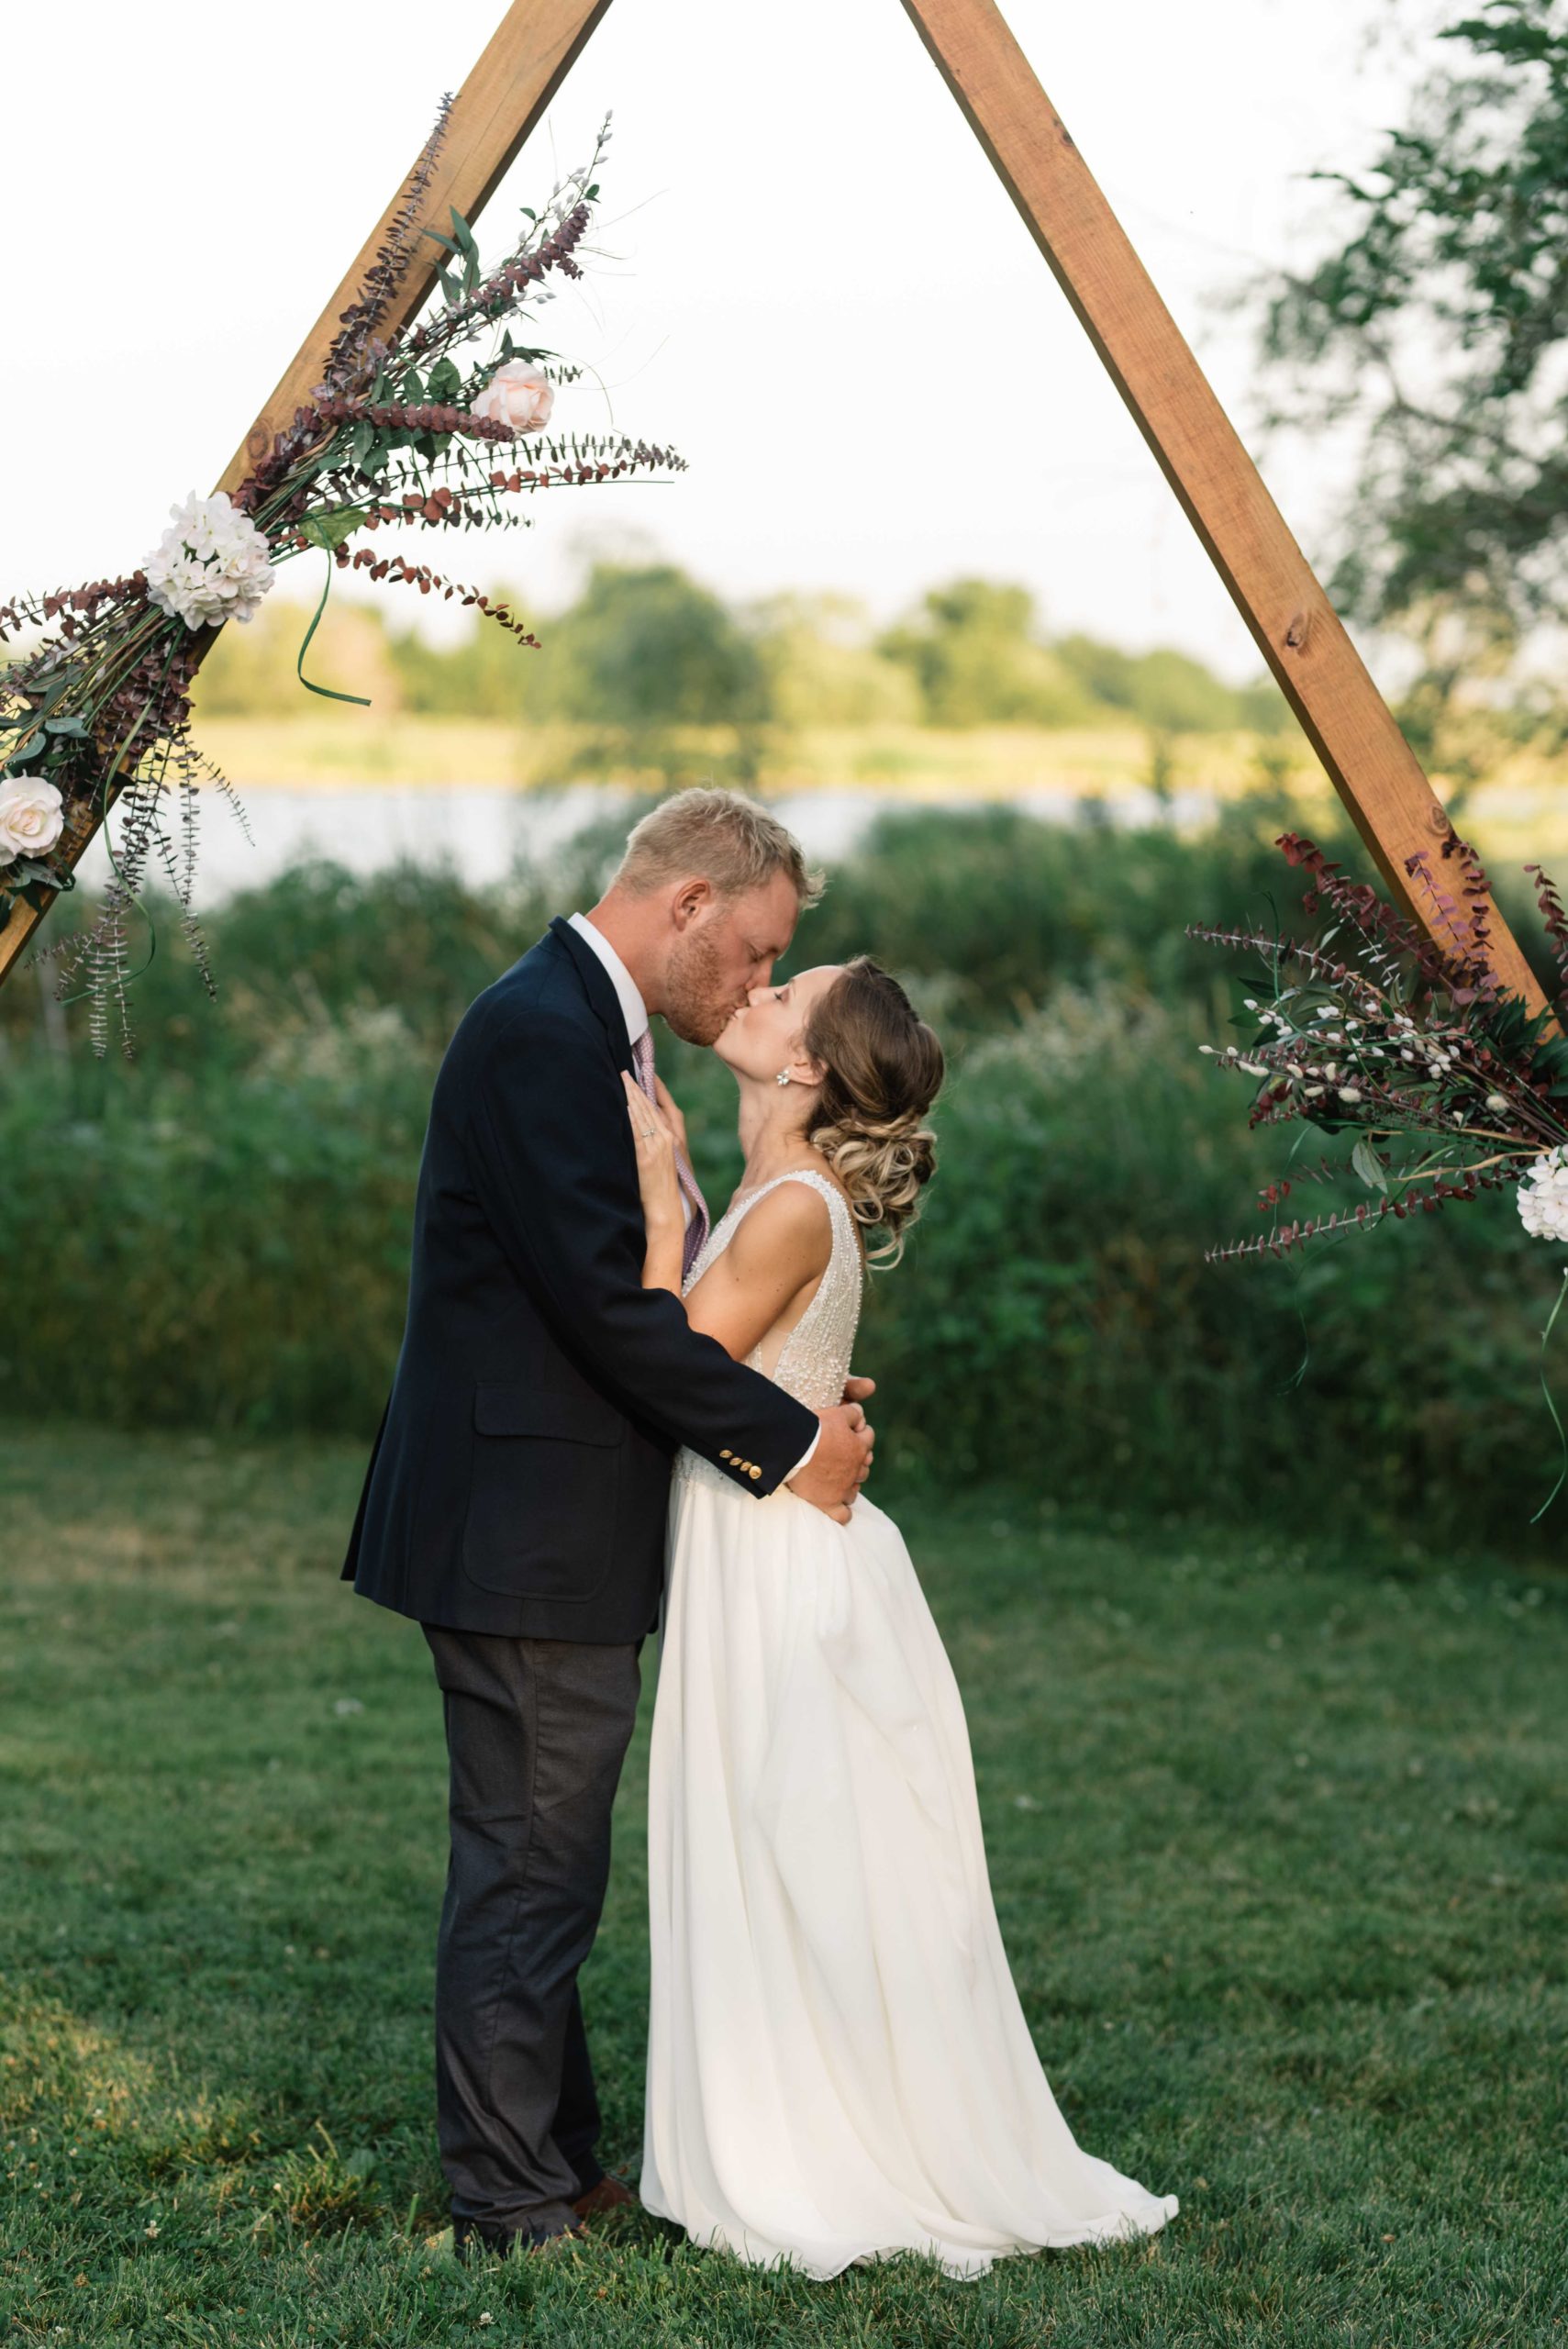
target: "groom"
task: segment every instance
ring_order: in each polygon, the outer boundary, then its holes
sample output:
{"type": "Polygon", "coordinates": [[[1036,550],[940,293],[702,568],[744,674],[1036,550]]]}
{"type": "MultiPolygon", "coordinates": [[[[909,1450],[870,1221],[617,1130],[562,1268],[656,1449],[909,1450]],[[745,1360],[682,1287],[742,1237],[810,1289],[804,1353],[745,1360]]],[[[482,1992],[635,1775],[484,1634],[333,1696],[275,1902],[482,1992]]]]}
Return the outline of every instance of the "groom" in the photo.
{"type": "MultiPolygon", "coordinates": [[[[644,1230],[622,1071],[656,1098],[650,1014],[692,1042],[711,1045],[751,989],[765,984],[817,887],[793,837],[762,809],[728,792],[703,788],[671,798],[636,826],[610,889],[589,916],[562,920],[474,1001],[456,1029],[435,1086],[417,1186],[406,1332],[342,1571],[363,1596],[420,1620],[442,1692],[450,1769],[450,1857],[437,1951],[438,2128],[460,2256],[476,2238],[506,2252],[577,2230],[594,2211],[632,2198],[595,2158],[600,2120],[575,1981],[601,1914],[608,1870],[611,1803],[637,1709],[639,1646],[658,1617],[672,1455],[686,1444],[761,1500],[782,1484],[843,1521],[871,1464],[873,1434],[858,1398],[817,1414],[693,1329],[669,1290],[641,1287],[644,1230]]],[[[688,1267],[706,1230],[706,1211],[685,1167],[688,1267]]]]}

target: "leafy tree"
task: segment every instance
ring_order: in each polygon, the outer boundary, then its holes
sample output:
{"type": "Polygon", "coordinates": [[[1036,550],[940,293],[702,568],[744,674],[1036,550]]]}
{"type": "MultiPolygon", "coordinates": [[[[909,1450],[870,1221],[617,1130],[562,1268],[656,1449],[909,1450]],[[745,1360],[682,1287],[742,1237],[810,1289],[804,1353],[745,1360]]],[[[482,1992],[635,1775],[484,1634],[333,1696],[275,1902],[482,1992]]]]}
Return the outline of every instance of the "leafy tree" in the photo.
{"type": "Polygon", "coordinates": [[[1052,650],[1094,701],[1107,709],[1123,711],[1158,734],[1229,731],[1242,727],[1260,731],[1274,731],[1287,720],[1286,707],[1271,681],[1239,690],[1227,685],[1198,661],[1172,648],[1157,648],[1139,656],[1078,633],[1060,640],[1052,650]]]}
{"type": "Polygon", "coordinates": [[[1123,649],[1077,632],[1057,641],[1055,651],[1092,700],[1108,710],[1135,711],[1135,657],[1123,649]]]}
{"type": "MultiPolygon", "coordinates": [[[[195,706],[203,717],[306,717],[328,706],[306,692],[295,669],[314,607],[274,592],[248,624],[225,628],[195,682],[195,706]]],[[[379,607],[332,596],[304,660],[305,674],[317,684],[368,698],[378,714],[395,713],[407,707],[400,669],[379,607]]]]}
{"type": "Polygon", "coordinates": [[[756,723],[766,714],[763,672],[756,648],[722,602],[673,564],[628,565],[595,563],[578,603],[539,631],[547,640],[548,699],[554,714],[608,728],[756,723]]]}
{"type": "Polygon", "coordinates": [[[1252,684],[1240,688],[1236,695],[1237,722],[1240,728],[1266,737],[1292,734],[1296,731],[1296,721],[1280,689],[1272,677],[1265,674],[1252,684]]]}
{"type": "Polygon", "coordinates": [[[863,607],[855,599],[839,595],[783,594],[767,599],[756,611],[757,646],[765,674],[770,714],[775,723],[791,731],[811,727],[917,723],[920,716],[920,693],[908,664],[890,659],[873,643],[863,607]]]}
{"type": "Polygon", "coordinates": [[[1157,736],[1247,728],[1273,732],[1287,722],[1284,701],[1269,682],[1240,691],[1227,685],[1198,661],[1168,647],[1136,655],[1080,633],[1050,642],[1038,635],[1032,597],[1025,587],[966,577],[928,593],[914,618],[884,634],[878,648],[886,660],[905,665],[920,686],[923,714],[929,723],[960,728],[989,723],[1020,723],[1049,727],[1093,725],[1119,711],[1157,736]]]}
{"type": "MultiPolygon", "coordinates": [[[[557,718],[593,725],[606,733],[645,734],[675,725],[751,724],[766,713],[766,686],[762,662],[747,632],[720,600],[673,564],[630,565],[603,562],[595,565],[576,601],[558,616],[529,618],[540,640],[539,650],[521,648],[503,632],[475,624],[467,638],[451,647],[432,647],[412,631],[392,641],[407,707],[417,711],[514,719],[557,718]]],[[[527,597],[506,591],[513,611],[528,613],[527,597]]]]}
{"type": "MultiPolygon", "coordinates": [[[[742,782],[754,772],[764,722],[791,731],[815,726],[1030,724],[1081,727],[1120,714],[1161,738],[1184,731],[1277,730],[1284,707],[1270,684],[1236,693],[1187,656],[1166,648],[1136,656],[1083,635],[1043,641],[1028,589],[970,577],[929,592],[907,622],[876,639],[862,607],[847,596],[781,594],[738,613],[671,563],[598,563],[567,611],[529,620],[540,641],[533,648],[476,620],[457,640],[432,645],[413,627],[391,635],[378,608],[339,597],[330,604],[306,660],[308,674],[342,691],[366,695],[378,711],[511,721],[559,718],[592,731],[573,757],[678,781],[687,769],[742,782]],[[684,739],[686,729],[733,729],[733,750],[684,739]]],[[[207,715],[284,718],[320,712],[294,674],[309,609],[274,597],[247,629],[226,630],[196,688],[207,715]]],[[[528,614],[528,599],[515,588],[501,590],[513,612],[528,614]]]]}
{"type": "MultiPolygon", "coordinates": [[[[516,721],[536,707],[540,697],[540,673],[549,652],[525,645],[510,634],[473,616],[468,634],[451,645],[431,645],[412,628],[392,639],[389,649],[402,685],[406,707],[417,713],[516,721]]],[[[499,590],[509,608],[546,638],[549,625],[532,619],[526,596],[514,588],[499,590]]]]}
{"type": "Polygon", "coordinates": [[[1405,127],[1389,131],[1369,169],[1316,174],[1340,192],[1343,237],[1307,276],[1278,284],[1268,296],[1262,321],[1262,348],[1283,388],[1273,402],[1273,418],[1315,429],[1343,424],[1361,432],[1361,471],[1331,586],[1342,607],[1367,621],[1405,627],[1422,639],[1438,671],[1499,665],[1528,626],[1568,612],[1568,401],[1562,345],[1568,331],[1568,0],[1487,0],[1440,28],[1440,61],[1416,91],[1405,127]]]}
{"type": "Polygon", "coordinates": [[[1095,714],[1087,696],[1056,654],[1037,640],[1033,599],[1025,587],[966,577],[928,592],[915,618],[885,633],[879,648],[885,657],[906,666],[919,685],[925,718],[933,725],[961,728],[996,722],[1064,726],[1092,722],[1095,714]]]}
{"type": "Polygon", "coordinates": [[[1142,721],[1157,731],[1169,733],[1222,731],[1236,726],[1240,716],[1237,694],[1199,662],[1177,651],[1159,647],[1134,662],[1134,709],[1142,721]]]}

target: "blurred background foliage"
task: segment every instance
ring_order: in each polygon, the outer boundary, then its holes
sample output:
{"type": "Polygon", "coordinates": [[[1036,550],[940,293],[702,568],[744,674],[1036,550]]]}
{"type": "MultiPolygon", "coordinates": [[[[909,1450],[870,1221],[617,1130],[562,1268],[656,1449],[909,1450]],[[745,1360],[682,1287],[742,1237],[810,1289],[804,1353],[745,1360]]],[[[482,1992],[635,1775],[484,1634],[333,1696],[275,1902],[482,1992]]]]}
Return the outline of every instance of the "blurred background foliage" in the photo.
{"type": "MultiPolygon", "coordinates": [[[[603,730],[608,740],[693,725],[783,729],[888,722],[962,729],[1009,724],[1051,728],[1139,723],[1155,731],[1283,733],[1291,721],[1273,681],[1234,689],[1185,654],[1164,649],[1134,655],[1081,635],[1048,639],[1027,588],[972,577],[930,589],[898,624],[879,632],[853,597],[788,593],[735,609],[673,563],[597,561],[565,610],[541,616],[515,586],[497,592],[539,634],[539,649],[520,648],[500,629],[477,623],[456,644],[436,645],[382,605],[334,602],[312,649],[315,673],[341,690],[370,695],[378,707],[417,715],[577,723],[603,730]]],[[[299,607],[274,597],[246,628],[228,629],[200,674],[195,695],[199,716],[272,718],[300,704],[294,669],[304,623],[299,607]]]]}
{"type": "MultiPolygon", "coordinates": [[[[1561,1547],[1561,1527],[1527,1525],[1556,1467],[1539,1379],[1539,1334],[1559,1279],[1554,1254],[1525,1238],[1508,1202],[1488,1202],[1329,1246],[1295,1263],[1206,1266],[1205,1246],[1257,1230],[1257,1189],[1284,1166],[1293,1136],[1248,1133],[1245,1080],[1218,1074],[1196,1046],[1219,1038],[1251,976],[1183,933],[1189,919],[1296,918],[1295,881],[1271,841],[1293,813],[1266,778],[1224,825],[1195,834],[1042,823],[1006,807],[889,811],[840,863],[797,941],[797,964],[873,947],[902,973],[951,1047],[952,1074],[940,1108],[940,1171],[904,1266],[874,1282],[859,1354],[880,1380],[884,1462],[894,1477],[1026,1484],[1071,1503],[1364,1522],[1371,1563],[1404,1515],[1466,1524],[1527,1550],[1561,1547]]],[[[372,1436],[401,1338],[412,1196],[432,1075],[464,1004],[539,936],[552,911],[593,903],[626,829],[624,806],[573,841],[552,863],[474,892],[439,871],[399,866],[361,877],[317,863],[226,905],[209,923],[222,995],[208,1006],[178,950],[172,914],[136,994],[140,1057],[133,1065],[92,1061],[77,1009],[53,1010],[31,971],[0,993],[0,1153],[8,1173],[0,1234],[0,1387],[9,1409],[124,1425],[372,1436]]],[[[731,1083],[720,1064],[661,1035],[661,1063],[691,1116],[700,1174],[721,1204],[738,1174],[731,1083]]],[[[1528,905],[1505,887],[1506,909],[1533,948],[1528,905]]],[[[1329,844],[1361,873],[1359,842],[1342,830],[1329,844]]]]}
{"type": "Polygon", "coordinates": [[[1349,455],[1349,492],[1328,535],[1326,574],[1337,607],[1405,649],[1410,674],[1399,716],[1419,755],[1471,790],[1508,740],[1556,753],[1568,744],[1568,700],[1562,689],[1562,627],[1568,620],[1568,0],[1462,0],[1436,21],[1406,113],[1358,167],[1316,173],[1329,197],[1321,249],[1240,291],[1255,316],[1264,439],[1289,431],[1335,442],[1349,455]]]}
{"type": "MultiPolygon", "coordinates": [[[[227,630],[196,680],[196,717],[238,779],[458,779],[479,771],[523,784],[599,778],[654,788],[710,779],[749,788],[944,776],[962,788],[966,757],[980,774],[1081,790],[1090,772],[1165,796],[1204,768],[1228,792],[1239,763],[1262,756],[1283,772],[1310,756],[1272,678],[1237,686],[1172,646],[1132,651],[1078,632],[1052,634],[1024,585],[973,576],[931,586],[894,624],[881,629],[852,596],[795,590],[734,606],[671,561],[597,561],[563,610],[536,611],[516,585],[496,590],[539,637],[532,648],[478,620],[439,642],[407,620],[397,604],[333,599],[310,648],[314,680],[370,702],[369,713],[309,698],[295,674],[308,612],[275,595],[249,626],[227,630]]],[[[1479,649],[1473,625],[1425,628],[1396,714],[1458,818],[1478,789],[1507,774],[1537,799],[1551,787],[1568,735],[1559,696],[1522,670],[1496,629],[1479,649]]]]}

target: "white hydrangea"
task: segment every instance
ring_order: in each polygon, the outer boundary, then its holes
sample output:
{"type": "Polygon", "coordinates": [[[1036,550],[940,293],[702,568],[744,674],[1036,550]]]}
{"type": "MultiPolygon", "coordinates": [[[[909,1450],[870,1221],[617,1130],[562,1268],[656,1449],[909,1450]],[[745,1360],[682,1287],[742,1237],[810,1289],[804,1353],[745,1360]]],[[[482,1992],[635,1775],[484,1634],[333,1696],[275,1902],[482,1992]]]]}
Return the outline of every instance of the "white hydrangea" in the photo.
{"type": "Polygon", "coordinates": [[[248,623],[272,583],[266,537],[245,514],[235,509],[226,491],[205,498],[191,495],[183,505],[171,507],[173,526],[165,531],[157,548],[141,561],[150,601],[172,618],[180,618],[192,629],[233,619],[248,623]]]}
{"type": "Polygon", "coordinates": [[[1560,1145],[1536,1157],[1518,1187],[1518,1205],[1527,1230],[1534,1236],[1568,1241],[1568,1146],[1560,1145]]]}

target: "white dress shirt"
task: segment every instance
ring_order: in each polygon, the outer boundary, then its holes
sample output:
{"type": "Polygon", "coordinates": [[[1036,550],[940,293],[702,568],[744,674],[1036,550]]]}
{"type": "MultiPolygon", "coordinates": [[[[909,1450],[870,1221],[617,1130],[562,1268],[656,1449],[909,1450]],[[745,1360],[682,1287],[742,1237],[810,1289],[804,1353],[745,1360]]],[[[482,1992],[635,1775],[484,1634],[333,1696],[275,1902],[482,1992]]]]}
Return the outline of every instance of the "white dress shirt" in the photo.
{"type": "MultiPolygon", "coordinates": [[[[634,1046],[650,1027],[650,1015],[635,981],[609,941],[584,914],[573,912],[569,925],[582,937],[606,970],[613,985],[626,1025],[628,1043],[634,1046]]],[[[784,1481],[789,1482],[803,1470],[814,1455],[821,1438],[820,1425],[811,1443],[784,1481]]],[[[684,1219],[689,1224],[692,1209],[683,1189],[682,1201],[684,1219]]]]}

